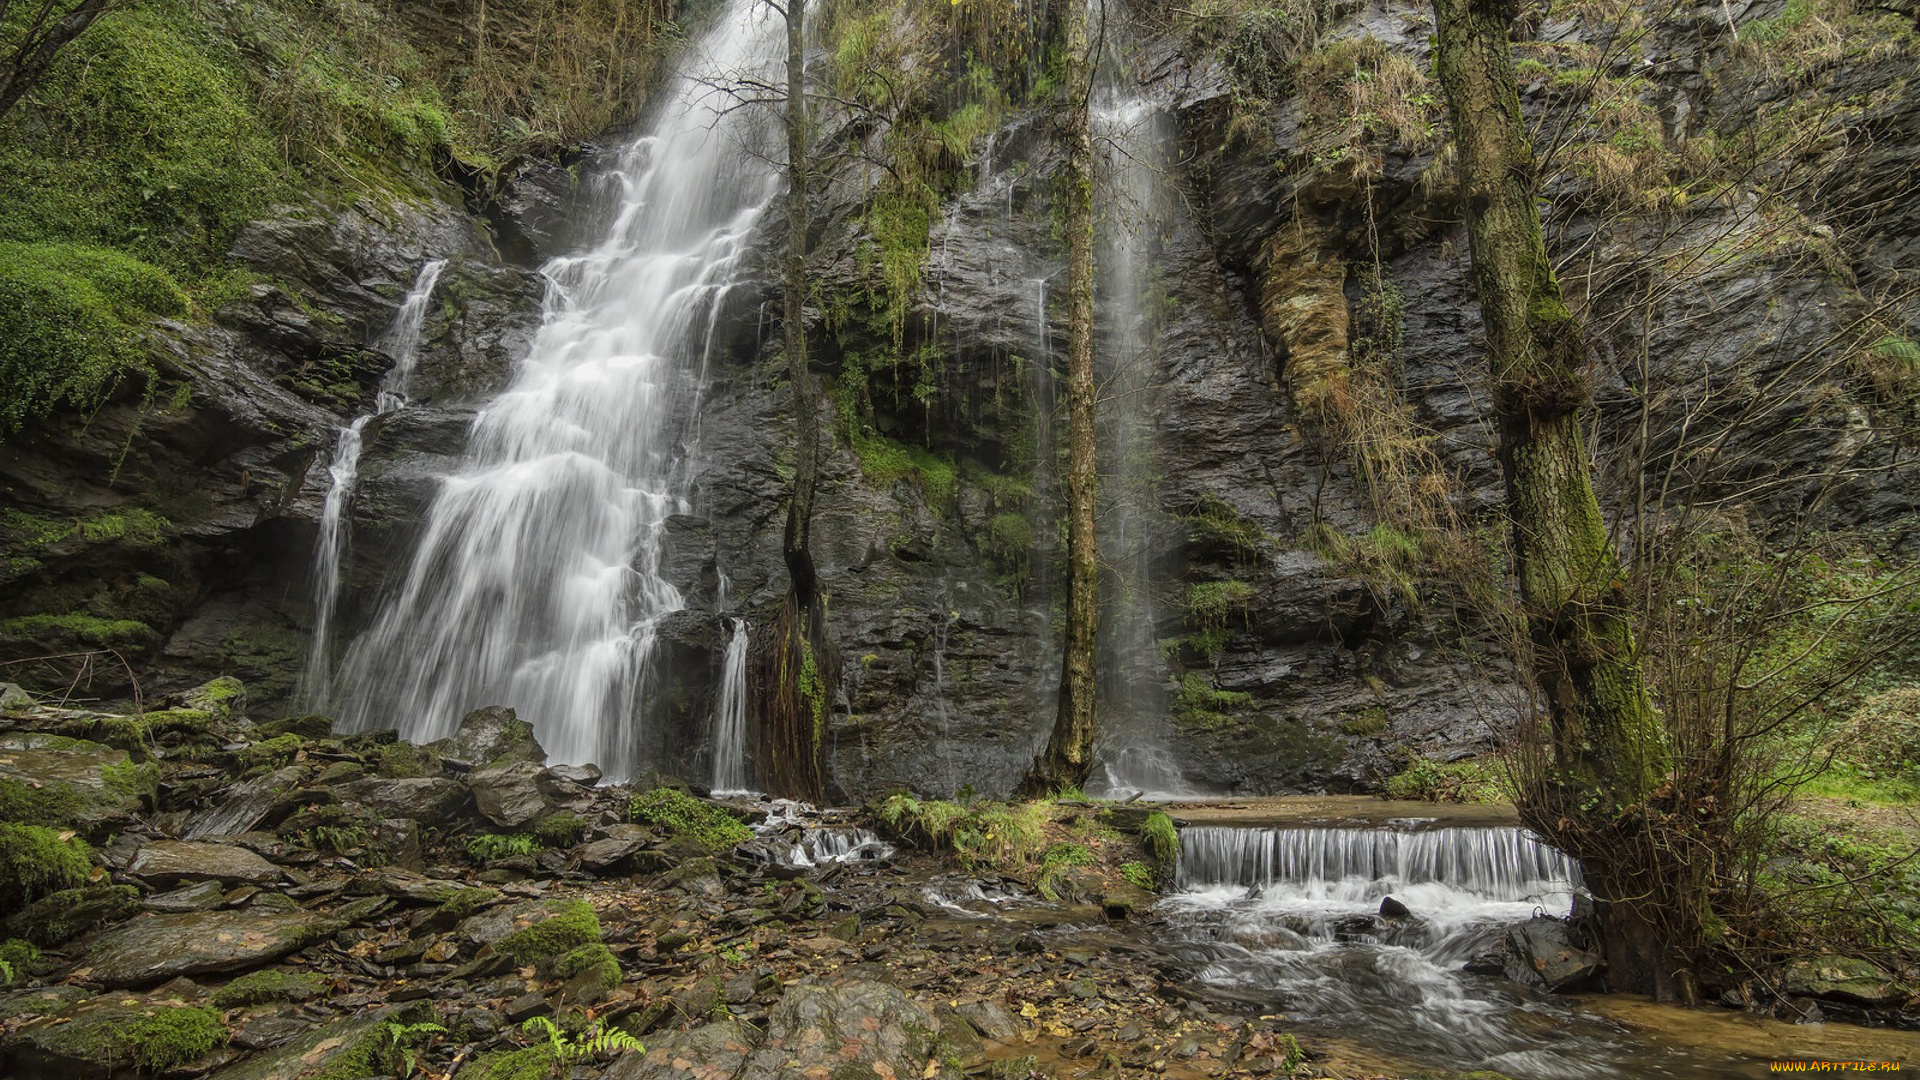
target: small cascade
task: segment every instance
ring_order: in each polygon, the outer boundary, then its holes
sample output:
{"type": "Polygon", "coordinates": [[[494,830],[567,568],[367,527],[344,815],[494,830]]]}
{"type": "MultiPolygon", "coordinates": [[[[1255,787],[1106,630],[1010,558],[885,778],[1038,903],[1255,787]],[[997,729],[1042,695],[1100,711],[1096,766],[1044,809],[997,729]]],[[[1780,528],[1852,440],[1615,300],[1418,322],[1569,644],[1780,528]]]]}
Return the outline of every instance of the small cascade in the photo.
{"type": "MultiPolygon", "coordinates": [[[[1100,469],[1100,545],[1102,562],[1115,568],[1101,598],[1099,707],[1102,729],[1097,768],[1088,792],[1097,796],[1183,797],[1195,794],[1169,749],[1167,667],[1159,649],[1152,569],[1158,508],[1154,399],[1159,370],[1156,323],[1165,301],[1157,270],[1160,242],[1176,209],[1171,180],[1173,133],[1165,115],[1142,93],[1134,73],[1120,59],[1137,52],[1111,20],[1105,31],[1116,42],[1097,72],[1092,105],[1094,134],[1105,155],[1098,165],[1100,181],[1111,192],[1098,223],[1097,326],[1096,349],[1102,400],[1097,422],[1100,469]]],[[[1108,17],[1119,14],[1118,3],[1104,5],[1108,17]]]]}
{"type": "Polygon", "coordinates": [[[314,705],[330,683],[331,636],[333,616],[337,605],[347,538],[346,512],[357,481],[365,427],[374,418],[406,406],[406,390],[417,362],[419,342],[430,300],[447,260],[441,259],[424,263],[390,326],[375,346],[393,359],[393,366],[386,372],[377,391],[374,411],[360,415],[339,432],[329,468],[330,485],[324,500],[316,549],[314,620],[307,665],[303,673],[302,698],[314,705]]]}
{"type": "Polygon", "coordinates": [[[746,673],[749,650],[749,629],[745,619],[732,619],[732,633],[725,653],[719,691],[714,714],[714,737],[713,790],[716,795],[738,795],[751,793],[748,782],[746,759],[746,714],[747,708],[746,673]]]}
{"type": "Polygon", "coordinates": [[[1415,831],[1389,829],[1188,827],[1182,830],[1178,883],[1185,890],[1234,885],[1272,891],[1276,885],[1301,898],[1377,904],[1383,896],[1418,886],[1438,885],[1491,902],[1535,902],[1562,898],[1579,880],[1577,864],[1521,828],[1439,828],[1415,831]]]}
{"type": "Polygon", "coordinates": [[[1490,949],[1507,928],[1537,914],[1566,916],[1580,883],[1577,864],[1524,829],[1513,827],[1363,828],[1248,828],[1192,826],[1181,829],[1177,891],[1162,902],[1166,939],[1196,980],[1238,1000],[1286,1012],[1302,1034],[1341,1035],[1363,1017],[1370,1049],[1452,1069],[1488,1069],[1527,1080],[1669,1074],[1658,1069],[1620,1073],[1611,1064],[1630,1050],[1614,1031],[1569,1011],[1536,1016],[1545,1005],[1510,983],[1464,973],[1466,962],[1490,949]],[[1390,895],[1412,914],[1394,918],[1380,915],[1382,901],[1390,895]]]}
{"type": "Polygon", "coordinates": [[[778,799],[756,799],[753,804],[767,812],[763,820],[753,828],[757,838],[736,849],[737,855],[754,861],[784,867],[796,872],[842,863],[890,858],[895,847],[867,828],[843,824],[847,811],[817,808],[799,801],[778,799]]]}

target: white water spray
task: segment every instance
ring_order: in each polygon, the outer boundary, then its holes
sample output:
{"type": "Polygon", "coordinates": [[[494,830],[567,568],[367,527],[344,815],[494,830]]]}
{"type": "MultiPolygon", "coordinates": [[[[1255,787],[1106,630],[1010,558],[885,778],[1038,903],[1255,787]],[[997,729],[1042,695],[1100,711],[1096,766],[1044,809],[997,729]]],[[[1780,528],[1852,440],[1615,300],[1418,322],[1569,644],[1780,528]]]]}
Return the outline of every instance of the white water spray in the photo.
{"type": "Polygon", "coordinates": [[[356,484],[365,428],[370,420],[406,406],[406,391],[417,362],[420,339],[430,300],[447,260],[441,259],[425,262],[399,308],[392,324],[375,346],[393,358],[393,365],[385,374],[377,391],[374,412],[360,415],[339,432],[329,469],[330,485],[324,501],[316,547],[314,621],[307,665],[303,673],[302,698],[310,701],[326,691],[331,675],[331,635],[347,541],[346,512],[356,484]]]}
{"type": "Polygon", "coordinates": [[[683,606],[683,596],[660,572],[662,536],[668,517],[691,510],[687,462],[700,374],[756,225],[783,183],[775,165],[780,131],[766,111],[743,107],[716,85],[779,81],[784,27],[754,0],[730,0],[699,52],[706,60],[667,86],[651,133],[629,144],[613,177],[619,202],[602,242],[586,253],[549,262],[544,322],[510,387],[477,416],[464,465],[444,482],[428,514],[410,566],[342,663],[336,713],[350,731],[396,725],[407,740],[425,742],[451,734],[462,714],[483,704],[509,704],[531,723],[554,761],[598,764],[612,782],[634,775],[657,620],[683,606]]]}

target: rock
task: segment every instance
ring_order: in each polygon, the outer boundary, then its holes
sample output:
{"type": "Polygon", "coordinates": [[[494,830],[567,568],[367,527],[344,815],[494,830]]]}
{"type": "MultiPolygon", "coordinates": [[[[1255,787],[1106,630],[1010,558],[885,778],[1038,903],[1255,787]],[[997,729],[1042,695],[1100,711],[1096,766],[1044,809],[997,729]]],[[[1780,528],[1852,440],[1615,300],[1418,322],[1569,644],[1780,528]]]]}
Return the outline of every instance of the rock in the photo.
{"type": "Polygon", "coordinates": [[[983,1039],[1004,1040],[1016,1037],[1021,1032],[1021,1027],[1000,1003],[989,1000],[964,1002],[954,1007],[955,1013],[983,1039]]]}
{"type": "Polygon", "coordinates": [[[516,761],[474,771],[468,779],[476,805],[481,814],[497,825],[510,828],[526,825],[553,812],[555,806],[544,789],[548,772],[542,765],[527,761],[516,761]]]}
{"type": "Polygon", "coordinates": [[[937,1057],[938,1019],[895,986],[873,980],[850,979],[831,983],[803,982],[793,985],[769,1012],[765,1036],[756,1039],[753,1030],[728,1019],[684,1033],[650,1037],[646,1055],[624,1054],[605,1074],[607,1080],[687,1080],[716,1073],[739,1080],[783,1080],[787,1077],[836,1075],[856,1061],[862,1076],[920,1077],[928,1061],[937,1057]]]}
{"type": "Polygon", "coordinates": [[[146,898],[142,904],[149,910],[160,913],[187,913],[211,910],[223,905],[226,895],[226,887],[216,880],[209,880],[182,887],[173,891],[154,895],[146,898]]]}
{"type": "Polygon", "coordinates": [[[1405,918],[1411,915],[1410,911],[1403,903],[1388,895],[1381,902],[1379,910],[1380,917],[1384,919],[1396,919],[1405,918]]]}
{"type": "Polygon", "coordinates": [[[11,916],[5,922],[5,936],[24,939],[40,947],[57,946],[99,925],[131,917],[142,909],[138,893],[131,885],[91,885],[52,893],[11,916]]]}
{"type": "Polygon", "coordinates": [[[546,755],[535,736],[531,725],[519,719],[513,709],[500,706],[489,706],[472,711],[463,718],[453,736],[425,747],[442,757],[477,767],[482,767],[517,762],[545,763],[546,755]]]}
{"type": "Polygon", "coordinates": [[[48,1022],[28,1025],[6,1043],[5,1053],[17,1075],[55,1080],[98,1080],[109,1077],[131,1077],[195,1064],[195,1076],[232,1059],[232,1053],[222,1051],[229,1035],[217,1012],[158,992],[145,998],[111,995],[71,1005],[48,1022]]]}
{"type": "Polygon", "coordinates": [[[34,706],[34,698],[15,683],[0,683],[0,714],[24,712],[34,706]]]}
{"type": "Polygon", "coordinates": [[[457,782],[443,777],[401,778],[367,777],[336,786],[332,790],[340,800],[362,804],[383,818],[409,818],[422,822],[443,823],[464,809],[468,799],[468,790],[457,782]]]}
{"type": "Polygon", "coordinates": [[[1506,951],[1503,973],[1513,981],[1542,988],[1552,992],[1571,992],[1591,987],[1603,964],[1599,957],[1576,946],[1570,937],[1568,924],[1562,920],[1545,916],[1537,916],[1508,929],[1502,939],[1506,951]]]}
{"type": "Polygon", "coordinates": [[[551,775],[567,782],[590,787],[598,783],[603,774],[600,768],[591,764],[583,765],[556,765],[549,768],[551,775]]]}
{"type": "Polygon", "coordinates": [[[127,873],[156,884],[165,885],[185,881],[215,880],[224,882],[266,885],[280,881],[284,871],[246,848],[224,844],[193,841],[156,841],[140,848],[127,868],[127,873]]]}
{"type": "Polygon", "coordinates": [[[147,986],[181,975],[241,972],[278,959],[334,932],[339,924],[309,911],[274,912],[247,909],[198,913],[155,915],[137,918],[101,936],[70,975],[114,988],[147,986]]]}
{"type": "Polygon", "coordinates": [[[139,809],[156,795],[159,768],[152,763],[135,764],[126,751],[83,739],[35,733],[0,734],[0,800],[4,800],[9,818],[28,823],[93,831],[105,823],[139,809]]]}
{"type": "Polygon", "coordinates": [[[649,830],[637,825],[622,824],[609,827],[601,838],[581,844],[571,850],[568,860],[581,869],[597,873],[615,869],[655,840],[655,836],[649,830]]]}
{"type": "Polygon", "coordinates": [[[1906,999],[1907,993],[1888,973],[1868,961],[1842,956],[1828,955],[1791,960],[1781,971],[1780,984],[1782,992],[1790,996],[1802,996],[1839,1001],[1871,1008],[1884,1008],[1898,1005],[1906,999]]]}
{"type": "Polygon", "coordinates": [[[384,1031],[389,1022],[408,1023],[432,1020],[431,1007],[419,1001],[404,1006],[363,1011],[330,1022],[303,1035],[289,1039],[275,1049],[220,1073],[219,1080],[309,1080],[325,1068],[326,1075],[351,1078],[376,1077],[388,1071],[378,1055],[385,1048],[384,1031]]]}

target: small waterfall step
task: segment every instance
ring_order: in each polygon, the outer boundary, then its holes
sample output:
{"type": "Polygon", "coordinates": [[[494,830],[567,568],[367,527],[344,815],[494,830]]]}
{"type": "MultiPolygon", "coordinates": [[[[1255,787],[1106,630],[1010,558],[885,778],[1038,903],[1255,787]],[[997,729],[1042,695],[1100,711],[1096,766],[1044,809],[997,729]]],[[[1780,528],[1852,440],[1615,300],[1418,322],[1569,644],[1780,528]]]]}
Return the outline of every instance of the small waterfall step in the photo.
{"type": "Polygon", "coordinates": [[[1436,884],[1485,901],[1516,902],[1569,892],[1579,879],[1577,864],[1527,831],[1514,826],[1412,829],[1303,827],[1253,828],[1190,826],[1180,830],[1179,885],[1186,890],[1218,885],[1283,890],[1335,900],[1377,899],[1410,886],[1436,884]]]}

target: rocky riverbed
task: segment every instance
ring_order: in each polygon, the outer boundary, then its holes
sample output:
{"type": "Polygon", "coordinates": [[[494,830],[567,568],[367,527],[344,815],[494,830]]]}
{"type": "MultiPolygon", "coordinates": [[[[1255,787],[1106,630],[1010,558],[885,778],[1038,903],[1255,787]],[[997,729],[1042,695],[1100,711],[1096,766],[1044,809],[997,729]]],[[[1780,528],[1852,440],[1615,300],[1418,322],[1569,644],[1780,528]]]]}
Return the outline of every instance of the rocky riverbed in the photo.
{"type": "MultiPolygon", "coordinates": [[[[1206,977],[1224,950],[1268,950],[1312,928],[1291,914],[1280,930],[1227,915],[1217,928],[1155,894],[1174,885],[1171,819],[1138,806],[1069,802],[985,811],[960,854],[916,848],[947,803],[825,811],[776,800],[708,800],[670,777],[602,787],[592,767],[550,766],[530,727],[505,708],[478,709],[446,741],[415,748],[382,731],[337,738],[323,716],[251,723],[242,684],[223,678],[129,714],[39,703],[11,686],[0,691],[0,1070],[47,1080],[148,1076],[229,1080],[328,1080],[420,1076],[483,1080],[718,1080],[979,1077],[1488,1077],[1447,1052],[1424,1057],[1363,1033],[1367,1017],[1329,1024],[1322,1010],[1206,977]]],[[[1671,1017],[1597,1019],[1545,991],[1592,986],[1592,966],[1556,919],[1536,919],[1488,939],[1505,951],[1466,992],[1517,1017],[1518,1029],[1577,1022],[1597,1062],[1671,1017]]],[[[1173,809],[1202,833],[1400,822],[1420,806],[1345,798],[1173,809]]],[[[1344,915],[1322,953],[1352,960],[1419,929],[1421,913],[1384,905],[1381,917],[1344,915]]],[[[1877,972],[1821,970],[1803,995],[1835,1007],[1898,1009],[1905,991],[1877,972]]],[[[1673,1071],[1664,1036],[1634,1059],[1671,1076],[1742,1076],[1735,1066],[1673,1071]]],[[[1691,1014],[1690,1031],[1724,1030],[1720,1047],[1739,1053],[1732,1014],[1691,1014]]],[[[1497,809],[1460,814],[1457,829],[1511,828],[1497,809]]],[[[1411,981],[1379,987],[1389,1000],[1432,992],[1411,981]]],[[[1901,1055],[1912,1038],[1889,1032],[1879,1040],[1901,1055]]]]}

